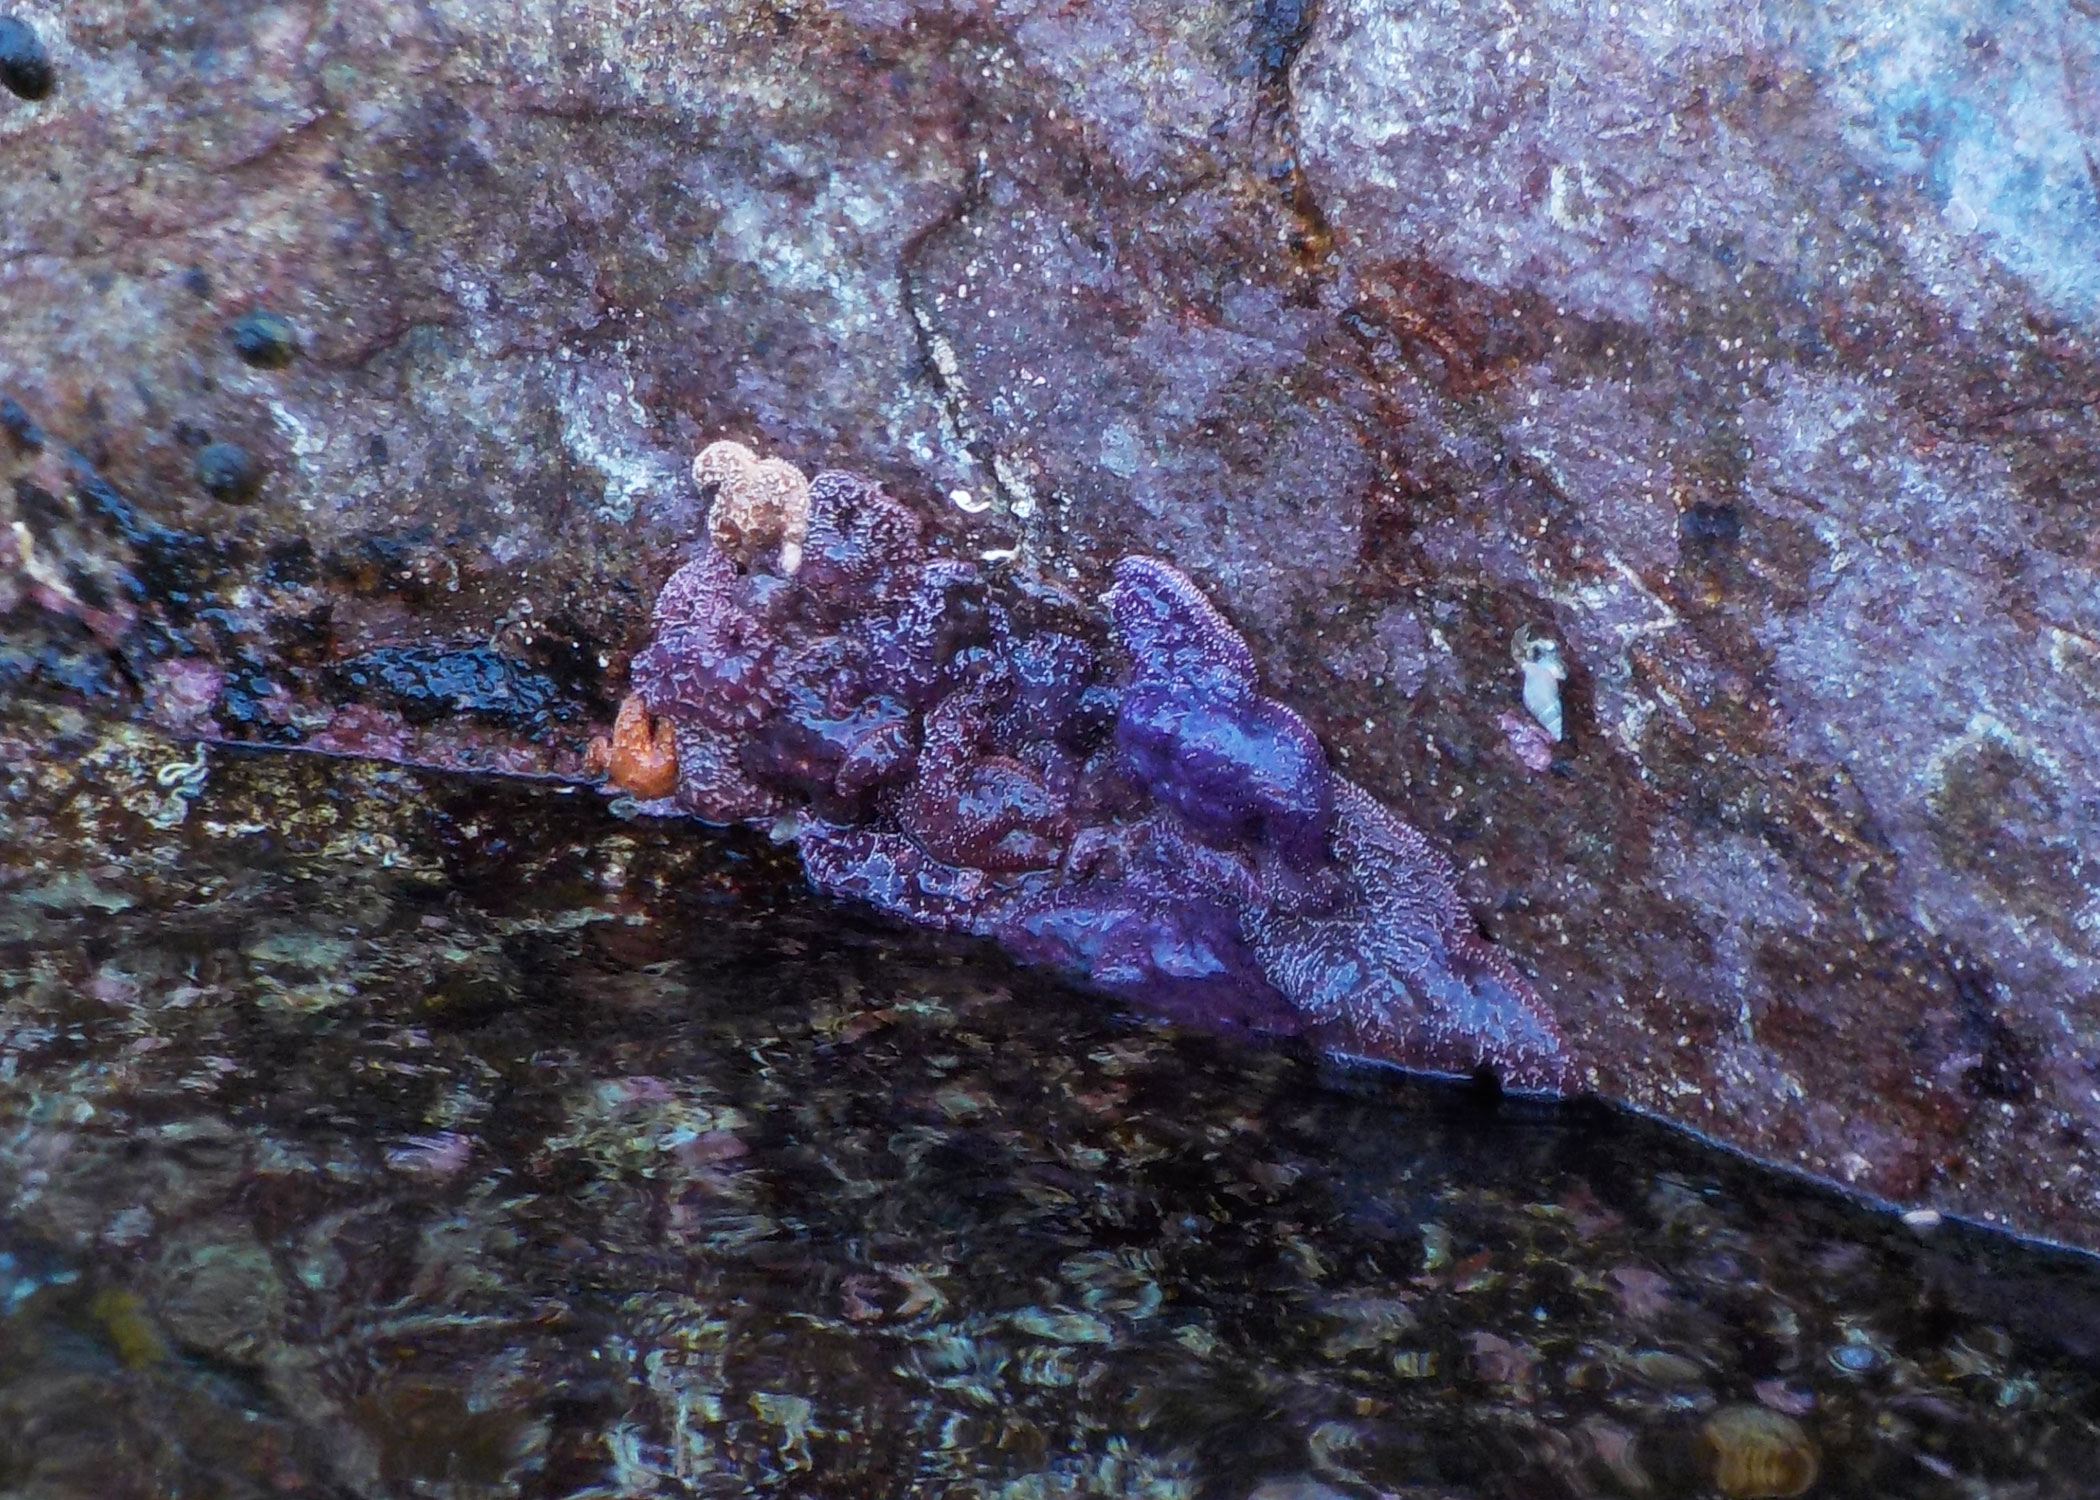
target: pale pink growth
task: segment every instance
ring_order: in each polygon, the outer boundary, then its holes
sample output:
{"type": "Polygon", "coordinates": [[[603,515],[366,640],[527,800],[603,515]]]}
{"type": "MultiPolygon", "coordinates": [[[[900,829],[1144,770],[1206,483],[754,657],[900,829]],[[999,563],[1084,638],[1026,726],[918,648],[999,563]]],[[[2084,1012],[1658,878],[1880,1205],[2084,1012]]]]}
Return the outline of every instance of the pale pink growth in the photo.
{"type": "Polygon", "coordinates": [[[692,465],[692,475],[695,485],[703,489],[725,483],[740,475],[757,462],[756,454],[744,444],[724,439],[711,443],[696,456],[692,465]]]}
{"type": "Polygon", "coordinates": [[[885,1315],[884,1310],[877,1298],[885,1288],[884,1282],[871,1274],[858,1273],[845,1277],[841,1285],[842,1314],[852,1321],[865,1322],[879,1319],[885,1315]]]}
{"type": "Polygon", "coordinates": [[[1515,759],[1533,773],[1542,773],[1550,770],[1554,759],[1553,739],[1541,725],[1529,718],[1504,710],[1497,715],[1497,723],[1503,732],[1505,745],[1515,759]]]}
{"type": "Polygon", "coordinates": [[[217,726],[211,722],[210,712],[224,685],[224,671],[215,663],[201,657],[158,661],[150,672],[147,685],[147,713],[157,725],[179,732],[191,731],[216,732],[217,726]]]}
{"type": "Polygon", "coordinates": [[[9,592],[25,593],[40,609],[80,621],[103,645],[115,646],[132,626],[135,610],[125,603],[108,610],[89,605],[79,597],[55,562],[38,551],[33,533],[23,521],[12,521],[8,538],[0,539],[0,568],[17,575],[9,592]]]}
{"type": "Polygon", "coordinates": [[[722,553],[748,566],[769,552],[775,554],[781,574],[791,576],[799,569],[810,517],[810,483],[800,470],[778,458],[761,460],[745,445],[725,440],[711,444],[695,458],[692,471],[695,486],[716,488],[708,519],[711,539],[722,553]]]}
{"type": "Polygon", "coordinates": [[[1652,1482],[1641,1467],[1638,1455],[1638,1435],[1632,1430],[1595,1414],[1584,1419],[1580,1429],[1595,1456],[1619,1481],[1621,1487],[1627,1494],[1642,1495],[1650,1493],[1652,1482]]]}
{"type": "Polygon", "coordinates": [[[377,708],[362,704],[349,704],[338,708],[325,726],[305,742],[309,749],[389,760],[399,760],[407,756],[409,731],[398,720],[377,708]]]}

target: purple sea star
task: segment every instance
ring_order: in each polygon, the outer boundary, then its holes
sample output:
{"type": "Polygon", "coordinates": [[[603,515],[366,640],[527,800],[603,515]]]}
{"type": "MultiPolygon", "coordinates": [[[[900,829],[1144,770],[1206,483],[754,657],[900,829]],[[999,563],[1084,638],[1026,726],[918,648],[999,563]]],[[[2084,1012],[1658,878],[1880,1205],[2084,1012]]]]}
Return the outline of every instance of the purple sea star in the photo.
{"type": "Polygon", "coordinates": [[[1163,1013],[1212,1024],[1300,1034],[1333,1051],[1449,1074],[1488,1070],[1511,1088],[1560,1093],[1576,1085],[1558,1023],[1505,956],[1480,938],[1456,893],[1451,865],[1419,834],[1333,770],[1317,738],[1297,713],[1261,692],[1249,646],[1190,579],[1160,559],[1127,557],[1115,567],[1106,641],[1098,612],[1051,583],[927,552],[918,517],[863,477],[831,471],[810,482],[806,537],[796,566],[764,570],[762,549],[738,561],[706,542],[661,591],[652,642],[633,660],[632,682],[642,710],[668,723],[679,761],[676,792],[653,806],[723,822],[792,820],[804,868],[817,887],[920,923],[992,938],[1024,960],[1058,965],[1163,1013]]]}

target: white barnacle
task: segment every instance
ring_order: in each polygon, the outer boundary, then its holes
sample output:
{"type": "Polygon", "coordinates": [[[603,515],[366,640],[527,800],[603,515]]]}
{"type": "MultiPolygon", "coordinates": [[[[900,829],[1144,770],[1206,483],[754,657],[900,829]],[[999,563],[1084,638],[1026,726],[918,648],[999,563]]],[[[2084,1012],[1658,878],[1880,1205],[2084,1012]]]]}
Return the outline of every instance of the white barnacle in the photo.
{"type": "Polygon", "coordinates": [[[1522,701],[1532,717],[1553,741],[1559,742],[1564,736],[1564,721],[1559,687],[1568,675],[1559,644],[1552,636],[1532,632],[1528,626],[1520,626],[1512,640],[1512,655],[1522,673],[1522,701]]]}

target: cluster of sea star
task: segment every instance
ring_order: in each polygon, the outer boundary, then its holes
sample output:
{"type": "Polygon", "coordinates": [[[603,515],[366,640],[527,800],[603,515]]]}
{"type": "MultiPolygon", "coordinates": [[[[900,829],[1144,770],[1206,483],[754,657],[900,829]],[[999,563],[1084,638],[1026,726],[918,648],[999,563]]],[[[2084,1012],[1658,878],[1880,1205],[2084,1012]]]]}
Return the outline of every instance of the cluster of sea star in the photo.
{"type": "Polygon", "coordinates": [[[1435,1072],[1492,1074],[1513,1089],[1563,1092],[1575,1083],[1558,1024],[1506,958],[1481,939],[1456,894],[1451,867],[1421,836],[1336,772],[1301,717],[1260,691],[1249,647],[1187,577],[1155,558],[1122,559],[1102,612],[1027,570],[931,554],[918,516],[865,477],[829,471],[804,484],[792,467],[717,443],[696,465],[696,479],[716,489],[709,541],[664,586],[610,753],[612,777],[657,810],[791,827],[813,884],[919,923],[989,937],[1025,961],[1055,964],[1160,1012],[1209,1024],[1306,1034],[1327,1049],[1435,1072]]]}

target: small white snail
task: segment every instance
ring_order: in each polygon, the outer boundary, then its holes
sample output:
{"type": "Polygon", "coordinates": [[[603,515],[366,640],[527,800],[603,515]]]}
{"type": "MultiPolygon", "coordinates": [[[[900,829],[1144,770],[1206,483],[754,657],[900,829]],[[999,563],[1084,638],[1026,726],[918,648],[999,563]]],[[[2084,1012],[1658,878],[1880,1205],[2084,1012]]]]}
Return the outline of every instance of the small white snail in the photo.
{"type": "Polygon", "coordinates": [[[1520,626],[1513,637],[1511,653],[1523,674],[1522,699],[1528,712],[1554,742],[1561,741],[1565,732],[1560,695],[1560,684],[1566,680],[1567,672],[1558,642],[1550,636],[1535,633],[1527,626],[1520,626]]]}

